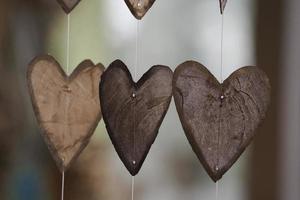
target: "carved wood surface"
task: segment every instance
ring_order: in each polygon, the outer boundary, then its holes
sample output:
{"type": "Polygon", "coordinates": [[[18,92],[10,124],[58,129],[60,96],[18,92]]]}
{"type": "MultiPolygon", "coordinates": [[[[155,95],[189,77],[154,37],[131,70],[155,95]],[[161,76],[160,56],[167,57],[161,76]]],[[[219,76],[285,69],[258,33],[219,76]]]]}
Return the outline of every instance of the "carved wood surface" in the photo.
{"type": "Polygon", "coordinates": [[[155,0],[125,0],[125,2],[133,15],[135,16],[135,18],[139,20],[142,19],[147,12],[152,6],[154,4],[155,0]]]}
{"type": "Polygon", "coordinates": [[[66,13],[68,14],[78,5],[81,0],[57,0],[57,1],[61,6],[66,13]]]}
{"type": "Polygon", "coordinates": [[[227,79],[221,85],[217,80],[203,65],[193,61],[189,61],[179,65],[174,74],[173,85],[173,92],[177,110],[179,114],[181,122],[187,137],[194,151],[210,176],[215,181],[219,180],[236,161],[254,137],[257,127],[265,117],[270,100],[270,85],[266,74],[257,67],[243,67],[236,71],[227,79]]]}
{"type": "Polygon", "coordinates": [[[47,55],[38,57],[31,62],[28,69],[27,77],[29,90],[31,97],[34,110],[39,124],[42,130],[42,135],[45,140],[52,155],[58,166],[61,171],[66,171],[71,164],[87,145],[97,125],[101,118],[101,113],[98,87],[101,75],[105,68],[100,64],[95,66],[91,61],[87,60],[83,61],[73,72],[70,76],[67,76],[61,67],[53,57],[47,55]]]}
{"type": "Polygon", "coordinates": [[[147,72],[143,76],[136,84],[133,80],[130,73],[125,64],[119,60],[115,60],[103,74],[100,86],[100,91],[101,105],[104,121],[106,125],[108,133],[115,148],[120,158],[128,170],[133,176],[138,173],[157,135],[162,122],[167,111],[172,97],[172,79],[173,73],[167,66],[154,66],[147,72]]]}

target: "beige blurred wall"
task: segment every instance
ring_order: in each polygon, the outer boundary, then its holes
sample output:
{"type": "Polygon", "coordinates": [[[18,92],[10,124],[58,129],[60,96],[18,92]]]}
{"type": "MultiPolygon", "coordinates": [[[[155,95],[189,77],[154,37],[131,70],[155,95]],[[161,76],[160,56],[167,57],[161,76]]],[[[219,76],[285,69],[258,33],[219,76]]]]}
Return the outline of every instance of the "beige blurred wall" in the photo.
{"type": "Polygon", "coordinates": [[[284,22],[283,25],[282,46],[281,50],[282,56],[280,63],[280,71],[281,77],[279,81],[282,93],[280,97],[280,134],[279,138],[280,144],[279,148],[280,148],[279,160],[278,165],[280,166],[278,174],[279,174],[279,181],[278,194],[281,200],[296,200],[300,199],[300,36],[300,14],[299,10],[300,4],[300,0],[286,0],[283,12],[283,18],[284,22]]]}

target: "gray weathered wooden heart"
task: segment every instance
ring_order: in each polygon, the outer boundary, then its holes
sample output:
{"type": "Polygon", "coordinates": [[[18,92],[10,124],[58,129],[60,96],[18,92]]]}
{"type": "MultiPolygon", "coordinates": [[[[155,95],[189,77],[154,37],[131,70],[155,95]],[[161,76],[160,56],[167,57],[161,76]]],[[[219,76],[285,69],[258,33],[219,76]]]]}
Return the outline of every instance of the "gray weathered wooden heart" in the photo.
{"type": "Polygon", "coordinates": [[[152,6],[154,4],[155,0],[125,0],[125,2],[133,15],[135,16],[135,18],[139,20],[142,19],[147,12],[152,6]]]}
{"type": "Polygon", "coordinates": [[[103,74],[100,86],[101,107],[104,121],[106,125],[109,136],[120,158],[130,173],[134,176],[138,173],[157,135],[160,126],[168,109],[172,96],[172,79],[173,73],[167,66],[153,66],[136,84],[132,79],[131,75],[125,64],[119,60],[115,60],[103,74]]]}
{"type": "Polygon", "coordinates": [[[270,86],[269,81],[265,73],[256,67],[244,67],[236,71],[227,79],[221,85],[217,80],[203,65],[193,61],[189,61],[179,65],[174,74],[173,85],[173,92],[178,113],[183,127],[187,137],[194,151],[210,176],[215,181],[219,180],[236,161],[254,137],[257,127],[265,117],[270,100],[270,86]]]}
{"type": "Polygon", "coordinates": [[[80,0],[57,0],[57,1],[61,6],[63,9],[67,14],[69,13],[79,4],[80,0]]]}
{"type": "Polygon", "coordinates": [[[28,86],[37,120],[42,130],[42,135],[46,142],[51,153],[59,168],[62,172],[66,170],[87,145],[97,125],[101,118],[101,113],[98,88],[101,75],[105,69],[101,64],[95,65],[89,60],[83,61],[73,72],[70,76],[67,76],[55,59],[48,55],[35,58],[29,66],[27,76],[28,86]]]}
{"type": "Polygon", "coordinates": [[[223,14],[227,3],[227,0],[219,0],[220,6],[220,10],[221,14],[223,14]]]}

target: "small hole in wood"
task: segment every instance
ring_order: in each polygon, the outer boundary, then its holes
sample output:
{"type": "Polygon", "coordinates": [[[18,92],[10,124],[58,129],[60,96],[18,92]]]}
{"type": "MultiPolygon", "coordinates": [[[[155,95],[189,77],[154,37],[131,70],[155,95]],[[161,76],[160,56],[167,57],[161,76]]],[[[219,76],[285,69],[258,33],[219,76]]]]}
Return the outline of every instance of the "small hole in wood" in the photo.
{"type": "Polygon", "coordinates": [[[225,96],[223,95],[220,96],[221,104],[220,102],[220,107],[222,107],[223,100],[225,99],[225,96]]]}
{"type": "Polygon", "coordinates": [[[63,91],[69,93],[73,92],[72,91],[69,87],[70,86],[64,85],[63,87],[63,91]]]}

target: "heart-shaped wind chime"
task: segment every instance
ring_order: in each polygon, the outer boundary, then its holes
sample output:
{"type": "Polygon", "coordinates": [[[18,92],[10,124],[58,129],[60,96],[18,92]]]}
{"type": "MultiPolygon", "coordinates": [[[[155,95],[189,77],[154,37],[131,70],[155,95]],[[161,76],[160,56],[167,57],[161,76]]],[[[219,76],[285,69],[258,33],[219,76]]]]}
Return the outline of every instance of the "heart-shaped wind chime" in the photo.
{"type": "MultiPolygon", "coordinates": [[[[104,68],[101,64],[95,65],[89,60],[83,61],[73,72],[70,76],[66,74],[59,64],[53,57],[47,55],[35,58],[28,67],[27,78],[29,91],[36,117],[42,131],[42,135],[59,169],[62,173],[62,194],[61,199],[64,200],[64,185],[65,173],[83,150],[88,144],[102,116],[101,112],[98,87],[104,68]]],[[[69,14],[81,0],[57,0],[64,10],[68,15],[67,60],[67,73],[69,68],[70,16],[69,14]]]]}
{"type": "MultiPolygon", "coordinates": [[[[195,153],[206,170],[212,179],[216,182],[220,179],[236,161],[250,143],[255,135],[255,131],[265,117],[270,100],[270,86],[269,81],[265,73],[257,67],[244,67],[236,71],[227,79],[223,83],[219,83],[215,77],[202,65],[194,61],[188,61],[178,66],[174,73],[173,84],[173,93],[177,110],[185,133],[195,153]]],[[[226,0],[220,0],[220,10],[222,16],[227,2],[226,0]]],[[[222,30],[221,43],[221,77],[222,75],[222,62],[223,30],[222,30]]],[[[223,29],[223,18],[222,20],[222,29],[223,29]]]]}
{"type": "Polygon", "coordinates": [[[101,113],[98,92],[98,85],[104,68],[101,64],[95,65],[89,60],[83,61],[73,72],[70,76],[67,76],[61,67],[53,57],[47,55],[45,56],[40,56],[33,60],[29,66],[27,75],[28,85],[35,113],[39,124],[42,130],[42,135],[55,161],[61,172],[65,172],[82,151],[87,145],[96,127],[102,116],[101,113]]]}
{"type": "Polygon", "coordinates": [[[244,67],[236,71],[227,79],[221,85],[217,80],[206,68],[197,62],[190,61],[182,64],[177,68],[174,74],[173,85],[173,90],[176,106],[179,116],[187,137],[192,147],[208,173],[214,181],[218,181],[228,169],[232,166],[252,140],[255,134],[255,130],[264,118],[270,101],[270,87],[268,79],[264,72],[256,67],[244,67]]]}
{"type": "MultiPolygon", "coordinates": [[[[169,107],[170,102],[172,98],[172,80],[173,74],[170,68],[163,66],[154,66],[147,72],[143,76],[137,83],[134,82],[130,73],[126,65],[121,60],[115,60],[108,68],[103,75],[100,86],[100,95],[103,118],[106,125],[109,136],[121,160],[129,172],[133,177],[138,174],[147,155],[151,147],[155,140],[162,122],[169,107]]],[[[125,0],[126,4],[137,20],[141,20],[156,0],[125,0]]],[[[138,31],[137,34],[137,54],[136,60],[138,60],[138,31]]],[[[135,68],[139,65],[137,61],[135,68]]]]}
{"type": "MultiPolygon", "coordinates": [[[[126,65],[120,60],[113,61],[104,73],[104,68],[101,64],[95,65],[89,60],[82,62],[69,77],[54,58],[48,55],[38,57],[32,61],[29,66],[27,75],[29,91],[37,120],[42,130],[42,135],[60,171],[64,173],[87,145],[95,129],[101,118],[101,111],[110,138],[120,158],[133,177],[138,174],[149,151],[156,138],[160,127],[169,107],[173,94],[178,113],[185,133],[194,151],[211,178],[215,181],[219,180],[237,160],[252,140],[259,125],[265,117],[270,100],[270,83],[265,73],[257,67],[244,67],[237,70],[223,82],[219,83],[206,67],[194,61],[187,61],[176,68],[174,75],[170,68],[162,65],[154,66],[147,71],[138,82],[134,81],[126,65]]],[[[126,4],[136,19],[141,20],[156,0],[125,0],[126,4]]],[[[81,0],[57,0],[68,15],[80,1],[81,0]]],[[[223,16],[227,0],[219,0],[221,13],[223,16]]],[[[69,65],[69,31],[68,34],[68,59],[67,70],[69,65]]],[[[138,65],[138,42],[137,49],[136,68],[138,65]]],[[[223,43],[223,29],[222,31],[221,48],[223,43]]],[[[221,54],[221,70],[222,66],[222,52],[221,54]]],[[[70,25],[68,16],[68,30],[70,25]]]]}
{"type": "MultiPolygon", "coordinates": [[[[40,56],[34,59],[29,66],[27,74],[28,85],[34,110],[39,124],[42,130],[42,135],[58,167],[63,174],[71,165],[74,160],[78,157],[81,152],[87,145],[96,127],[102,116],[100,106],[98,87],[104,68],[101,64],[95,65],[89,60],[83,61],[73,72],[70,76],[67,75],[56,60],[48,55],[40,56]]],[[[76,7],[80,0],[56,0],[62,7],[64,11],[68,14],[76,7]]],[[[67,65],[69,65],[69,17],[68,20],[68,52],[67,65]]]]}
{"type": "Polygon", "coordinates": [[[118,60],[110,65],[103,75],[100,86],[100,91],[101,105],[104,121],[106,124],[107,130],[118,154],[132,176],[135,176],[139,171],[158,133],[159,128],[169,107],[172,96],[172,79],[173,73],[168,67],[162,66],[155,66],[145,73],[137,83],[133,81],[130,73],[125,64],[118,60]]]}

